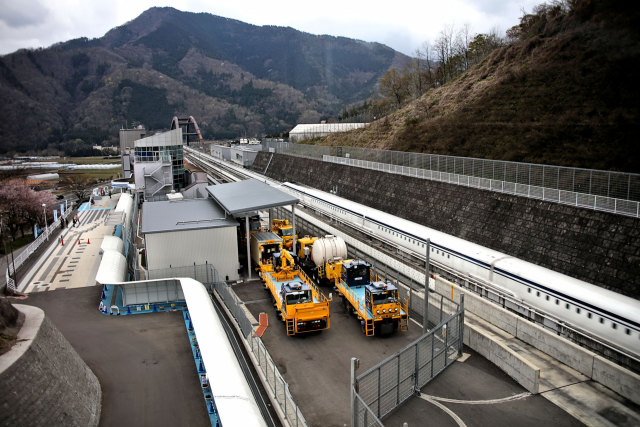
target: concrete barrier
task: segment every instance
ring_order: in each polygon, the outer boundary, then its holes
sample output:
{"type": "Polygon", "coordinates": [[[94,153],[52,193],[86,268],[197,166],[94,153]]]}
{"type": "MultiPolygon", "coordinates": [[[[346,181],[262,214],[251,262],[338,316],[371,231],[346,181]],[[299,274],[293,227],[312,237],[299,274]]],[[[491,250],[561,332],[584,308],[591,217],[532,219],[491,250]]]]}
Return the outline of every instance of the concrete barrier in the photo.
{"type": "Polygon", "coordinates": [[[595,354],[527,320],[521,318],[517,318],[517,332],[515,336],[524,342],[529,344],[568,366],[585,375],[591,378],[593,374],[593,362],[595,354]]]}
{"type": "Polygon", "coordinates": [[[593,374],[592,379],[634,402],[640,405],[640,375],[631,372],[600,356],[596,355],[593,360],[593,374]]]}
{"type": "Polygon", "coordinates": [[[492,362],[527,390],[532,393],[539,393],[540,368],[531,364],[526,360],[514,352],[499,339],[495,336],[488,334],[484,328],[478,328],[467,316],[464,333],[464,343],[492,362]]]}
{"type": "Polygon", "coordinates": [[[6,353],[0,357],[0,425],[14,426],[34,425],[97,426],[100,418],[101,408],[101,388],[97,378],[61,333],[46,317],[41,309],[35,307],[15,304],[15,308],[25,314],[25,321],[18,335],[18,342],[6,353]]]}
{"type": "Polygon", "coordinates": [[[465,309],[475,314],[482,319],[515,336],[517,330],[514,318],[519,318],[509,311],[491,303],[470,291],[461,288],[457,285],[447,281],[436,275],[436,291],[449,296],[453,295],[452,299],[459,301],[461,292],[465,294],[465,309]]]}

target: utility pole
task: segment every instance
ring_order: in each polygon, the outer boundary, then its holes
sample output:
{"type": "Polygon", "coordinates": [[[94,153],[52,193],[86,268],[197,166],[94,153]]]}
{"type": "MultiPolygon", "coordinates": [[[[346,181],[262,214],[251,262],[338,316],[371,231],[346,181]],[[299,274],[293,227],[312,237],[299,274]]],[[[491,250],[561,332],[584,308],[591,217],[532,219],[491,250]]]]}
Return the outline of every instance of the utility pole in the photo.
{"type": "Polygon", "coordinates": [[[356,372],[359,367],[360,360],[358,358],[352,357],[351,360],[350,378],[351,410],[351,426],[357,426],[356,393],[356,372]]]}
{"type": "Polygon", "coordinates": [[[429,285],[430,275],[429,271],[430,257],[430,238],[428,238],[426,242],[426,248],[425,271],[425,277],[424,300],[424,311],[423,330],[423,334],[426,334],[428,330],[428,317],[429,295],[429,285]]]}

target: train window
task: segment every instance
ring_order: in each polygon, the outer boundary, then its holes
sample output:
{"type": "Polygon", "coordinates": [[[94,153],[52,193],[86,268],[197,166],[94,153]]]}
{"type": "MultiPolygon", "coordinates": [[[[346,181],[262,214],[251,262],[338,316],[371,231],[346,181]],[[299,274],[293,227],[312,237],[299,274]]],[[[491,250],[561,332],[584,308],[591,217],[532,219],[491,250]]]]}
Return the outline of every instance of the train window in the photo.
{"type": "Polygon", "coordinates": [[[627,335],[631,335],[631,330],[629,328],[625,328],[625,332],[627,335]]]}
{"type": "Polygon", "coordinates": [[[447,254],[447,258],[450,259],[450,254],[447,254]]]}
{"type": "Polygon", "coordinates": [[[567,303],[566,305],[566,309],[570,309],[570,304],[567,303]]]}
{"type": "Polygon", "coordinates": [[[540,292],[538,290],[536,293],[537,298],[538,297],[540,296],[540,292]]]}
{"type": "Polygon", "coordinates": [[[556,299],[555,301],[556,305],[559,305],[560,302],[559,299],[556,299]]]}
{"type": "Polygon", "coordinates": [[[581,313],[581,309],[580,308],[576,308],[576,313],[579,314],[581,313]]]}
{"type": "Polygon", "coordinates": [[[588,312],[587,311],[587,316],[590,320],[592,317],[592,313],[588,312]]]}
{"type": "Polygon", "coordinates": [[[528,288],[528,293],[531,293],[532,289],[531,291],[531,288],[528,288]]]}
{"type": "Polygon", "coordinates": [[[616,323],[612,322],[612,327],[613,329],[617,329],[617,325],[618,326],[616,323]]]}
{"type": "Polygon", "coordinates": [[[600,317],[599,320],[600,323],[603,324],[604,324],[604,318],[600,317]]]}
{"type": "Polygon", "coordinates": [[[550,296],[548,295],[547,294],[545,298],[548,302],[550,300],[550,296]]]}

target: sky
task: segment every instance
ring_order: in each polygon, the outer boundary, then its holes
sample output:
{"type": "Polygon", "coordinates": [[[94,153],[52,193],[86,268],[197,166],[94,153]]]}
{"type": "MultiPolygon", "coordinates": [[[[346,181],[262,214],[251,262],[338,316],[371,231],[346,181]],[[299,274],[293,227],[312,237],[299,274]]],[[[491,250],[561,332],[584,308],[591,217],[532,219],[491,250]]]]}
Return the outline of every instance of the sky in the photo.
{"type": "Polygon", "coordinates": [[[445,27],[458,29],[467,25],[472,33],[485,33],[496,29],[500,34],[519,22],[520,16],[545,0],[323,0],[311,3],[299,0],[177,0],[171,1],[145,0],[0,0],[0,56],[23,48],[38,48],[80,37],[99,38],[111,29],[134,19],[144,11],[153,6],[171,6],[182,11],[205,12],[257,25],[289,26],[312,34],[326,34],[382,43],[411,56],[426,41],[433,42],[445,27]]]}

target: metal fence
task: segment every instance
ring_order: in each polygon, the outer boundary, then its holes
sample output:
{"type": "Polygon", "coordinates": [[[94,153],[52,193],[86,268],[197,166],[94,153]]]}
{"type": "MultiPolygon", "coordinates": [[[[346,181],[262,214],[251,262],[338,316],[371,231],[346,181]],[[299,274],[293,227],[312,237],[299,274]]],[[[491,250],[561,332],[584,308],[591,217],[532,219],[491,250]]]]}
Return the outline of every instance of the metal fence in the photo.
{"type": "Polygon", "coordinates": [[[17,256],[9,264],[5,274],[6,285],[9,290],[16,292],[16,284],[14,280],[15,272],[44,242],[49,240],[49,236],[60,226],[62,217],[66,218],[70,213],[72,209],[72,205],[71,204],[60,218],[56,221],[47,227],[43,233],[41,234],[32,242],[17,256]]]}
{"type": "Polygon", "coordinates": [[[217,282],[212,285],[214,289],[224,302],[225,305],[234,317],[247,341],[257,363],[256,369],[260,370],[267,382],[268,387],[290,426],[308,426],[305,419],[290,393],[288,385],[278,370],[261,339],[254,334],[254,325],[247,315],[246,309],[243,302],[237,297],[229,285],[223,282],[217,282]]]}
{"type": "Polygon", "coordinates": [[[406,152],[340,146],[336,147],[308,145],[283,142],[267,142],[263,144],[263,151],[274,152],[393,173],[518,195],[542,200],[637,217],[640,217],[640,174],[636,174],[535,164],[406,152]]]}
{"type": "Polygon", "coordinates": [[[463,344],[464,314],[464,305],[461,300],[458,310],[408,346],[392,355],[377,365],[369,369],[351,381],[354,385],[352,407],[352,426],[371,426],[382,425],[381,419],[411,397],[457,359],[461,353],[463,344]]]}

